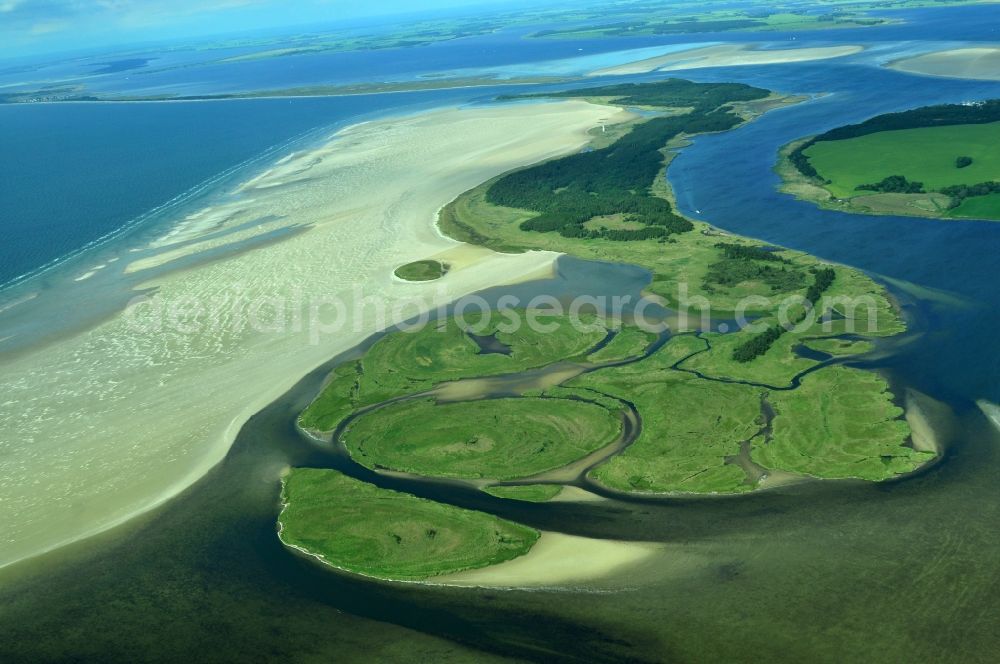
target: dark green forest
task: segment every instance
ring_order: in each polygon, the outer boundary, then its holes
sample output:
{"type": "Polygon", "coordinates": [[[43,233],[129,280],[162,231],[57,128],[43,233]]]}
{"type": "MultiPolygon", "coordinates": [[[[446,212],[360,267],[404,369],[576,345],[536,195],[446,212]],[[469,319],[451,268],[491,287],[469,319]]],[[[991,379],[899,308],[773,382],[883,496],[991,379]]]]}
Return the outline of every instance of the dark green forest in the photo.
{"type": "Polygon", "coordinates": [[[664,163],[664,156],[660,151],[669,140],[682,133],[691,134],[727,130],[743,121],[725,105],[732,102],[758,99],[768,96],[768,91],[740,84],[706,84],[670,79],[662,82],[578,89],[528,97],[612,97],[621,104],[694,109],[686,114],[666,117],[656,117],[637,125],[627,134],[608,147],[575,154],[511,173],[497,180],[487,192],[487,200],[492,204],[534,211],[541,214],[521,224],[523,231],[558,232],[565,237],[601,239],[619,241],[665,239],[670,235],[692,230],[692,223],[674,213],[669,202],[649,192],[664,163]],[[629,220],[643,224],[642,229],[587,229],[583,225],[592,219],[617,214],[627,215],[629,220]]]}

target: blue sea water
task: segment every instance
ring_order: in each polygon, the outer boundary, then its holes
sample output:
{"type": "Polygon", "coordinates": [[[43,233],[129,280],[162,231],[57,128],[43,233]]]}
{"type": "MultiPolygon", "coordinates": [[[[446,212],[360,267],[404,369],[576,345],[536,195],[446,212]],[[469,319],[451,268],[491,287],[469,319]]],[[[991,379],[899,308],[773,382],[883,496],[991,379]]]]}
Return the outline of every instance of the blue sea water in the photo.
{"type": "Polygon", "coordinates": [[[276,159],[281,151],[308,140],[317,132],[382,112],[449,102],[457,93],[443,92],[285,100],[275,99],[157,103],[0,105],[0,286],[7,285],[123,231],[148,224],[213,191],[254,166],[276,159]]]}
{"type": "Polygon", "coordinates": [[[316,125],[316,108],[279,108],[274,104],[258,104],[244,108],[223,105],[75,104],[74,105],[0,106],[0,283],[6,283],[100,239],[173,200],[205,181],[316,125]]]}

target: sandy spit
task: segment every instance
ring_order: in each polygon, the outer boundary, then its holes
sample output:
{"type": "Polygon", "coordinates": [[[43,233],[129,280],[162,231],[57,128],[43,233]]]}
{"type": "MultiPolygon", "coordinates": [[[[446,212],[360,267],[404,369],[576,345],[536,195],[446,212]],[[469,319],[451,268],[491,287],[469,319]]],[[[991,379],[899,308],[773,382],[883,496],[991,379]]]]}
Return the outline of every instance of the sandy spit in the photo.
{"type": "Polygon", "coordinates": [[[930,76],[985,80],[1000,80],[1000,47],[974,47],[945,50],[897,60],[888,64],[889,68],[908,73],[930,76]]]}
{"type": "Polygon", "coordinates": [[[943,450],[941,439],[932,422],[936,419],[941,420],[944,412],[949,412],[946,406],[913,389],[907,389],[905,396],[905,418],[911,430],[911,440],[914,448],[919,451],[940,454],[943,450]]]}
{"type": "Polygon", "coordinates": [[[666,548],[661,544],[594,539],[553,532],[543,532],[540,538],[527,554],[497,565],[433,578],[430,582],[435,584],[484,587],[570,587],[612,576],[627,575],[629,568],[650,558],[666,548]]]}
{"type": "Polygon", "coordinates": [[[977,404],[984,414],[997,430],[1000,431],[1000,405],[984,400],[978,400],[977,404]]]}
{"type": "MultiPolygon", "coordinates": [[[[441,236],[435,226],[436,212],[460,193],[508,169],[579,149],[587,142],[587,131],[616,113],[616,109],[574,101],[444,110],[362,124],[341,131],[316,150],[286,156],[236,192],[238,204],[178,221],[184,240],[197,242],[202,233],[215,233],[198,251],[246,238],[250,221],[264,218],[306,230],[246,252],[176,270],[143,285],[158,288],[150,303],[122,314],[93,329],[0,364],[0,567],[110,528],[162,503],[200,478],[223,458],[245,421],[296,383],[303,375],[382,327],[376,302],[406,318],[482,288],[515,281],[550,269],[557,255],[546,251],[509,255],[471,249],[441,236]],[[455,268],[439,281],[426,284],[399,283],[391,273],[400,264],[439,255],[448,255],[455,268]],[[308,321],[319,296],[318,318],[329,327],[347,321],[339,330],[317,334],[308,321]],[[336,298],[343,309],[327,304],[336,298]]],[[[132,274],[176,257],[155,258],[156,252],[176,250],[177,235],[151,244],[132,274]]]]}
{"type": "Polygon", "coordinates": [[[668,54],[635,62],[593,71],[588,76],[630,75],[655,71],[670,71],[714,67],[775,64],[828,59],[855,54],[864,50],[862,46],[852,45],[807,48],[777,49],[760,49],[758,44],[727,44],[715,46],[702,47],[668,54]]]}

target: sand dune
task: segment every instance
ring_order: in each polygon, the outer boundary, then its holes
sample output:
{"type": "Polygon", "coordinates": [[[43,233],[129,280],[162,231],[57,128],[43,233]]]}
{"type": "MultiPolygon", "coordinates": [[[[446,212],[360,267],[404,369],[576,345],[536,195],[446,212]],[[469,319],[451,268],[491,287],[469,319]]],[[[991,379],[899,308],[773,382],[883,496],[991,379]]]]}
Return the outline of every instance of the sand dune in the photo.
{"type": "Polygon", "coordinates": [[[1000,80],[1000,47],[976,47],[945,50],[898,60],[887,65],[889,68],[909,73],[932,76],[987,80],[1000,80]]]}
{"type": "Polygon", "coordinates": [[[699,68],[775,64],[830,59],[854,54],[862,51],[864,47],[853,45],[808,48],[776,49],[761,49],[755,44],[727,44],[692,49],[589,72],[589,76],[627,75],[659,71],[673,71],[699,68]]]}
{"type": "MultiPolygon", "coordinates": [[[[400,307],[407,317],[428,304],[409,302],[414,296],[427,296],[435,306],[488,286],[515,281],[550,268],[557,255],[543,251],[508,256],[482,250],[463,251],[460,244],[440,236],[434,225],[436,212],[458,194],[508,169],[581,148],[588,130],[617,111],[577,101],[434,112],[359,125],[338,133],[328,144],[310,152],[288,156],[243,187],[234,205],[179,220],[179,231],[151,246],[152,251],[187,253],[176,241],[200,241],[195,252],[245,239],[257,231],[250,221],[260,219],[305,229],[279,241],[200,264],[193,263],[145,285],[159,288],[151,304],[122,314],[93,329],[0,364],[0,542],[0,567],[120,523],[162,502],[197,480],[223,458],[244,422],[314,368],[380,328],[374,301],[400,307]],[[337,316],[351,321],[345,329],[316,336],[306,321],[270,319],[263,325],[248,325],[246,303],[258,304],[257,318],[267,317],[271,305],[303,311],[315,296],[340,299],[345,310],[318,307],[325,324],[337,316]],[[426,284],[401,283],[391,275],[399,264],[449,252],[454,268],[442,281],[426,284]],[[165,306],[180,318],[157,316],[155,307],[165,306]]],[[[138,273],[176,257],[143,258],[130,268],[138,273]]]]}

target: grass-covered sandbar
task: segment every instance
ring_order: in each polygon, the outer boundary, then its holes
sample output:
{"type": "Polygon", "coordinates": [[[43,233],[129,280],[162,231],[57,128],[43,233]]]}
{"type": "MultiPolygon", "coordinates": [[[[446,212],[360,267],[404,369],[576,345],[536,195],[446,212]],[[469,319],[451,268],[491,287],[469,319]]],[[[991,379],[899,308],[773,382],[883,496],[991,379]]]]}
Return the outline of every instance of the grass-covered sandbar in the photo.
{"type": "Polygon", "coordinates": [[[397,268],[393,273],[399,278],[405,281],[421,282],[426,281],[431,281],[439,279],[447,273],[450,267],[447,263],[431,259],[426,259],[405,264],[397,268]]]}
{"type": "Polygon", "coordinates": [[[331,470],[293,469],[283,480],[283,507],[279,520],[281,541],[340,570],[387,580],[413,581],[501,563],[525,555],[539,538],[538,531],[485,513],[462,509],[398,492],[382,489],[331,470]]]}
{"type": "Polygon", "coordinates": [[[512,479],[534,475],[563,466],[611,443],[620,434],[621,422],[617,415],[599,405],[582,401],[541,398],[510,398],[439,404],[431,400],[407,401],[372,411],[352,423],[342,437],[354,459],[366,466],[429,476],[468,478],[512,479]]]}

